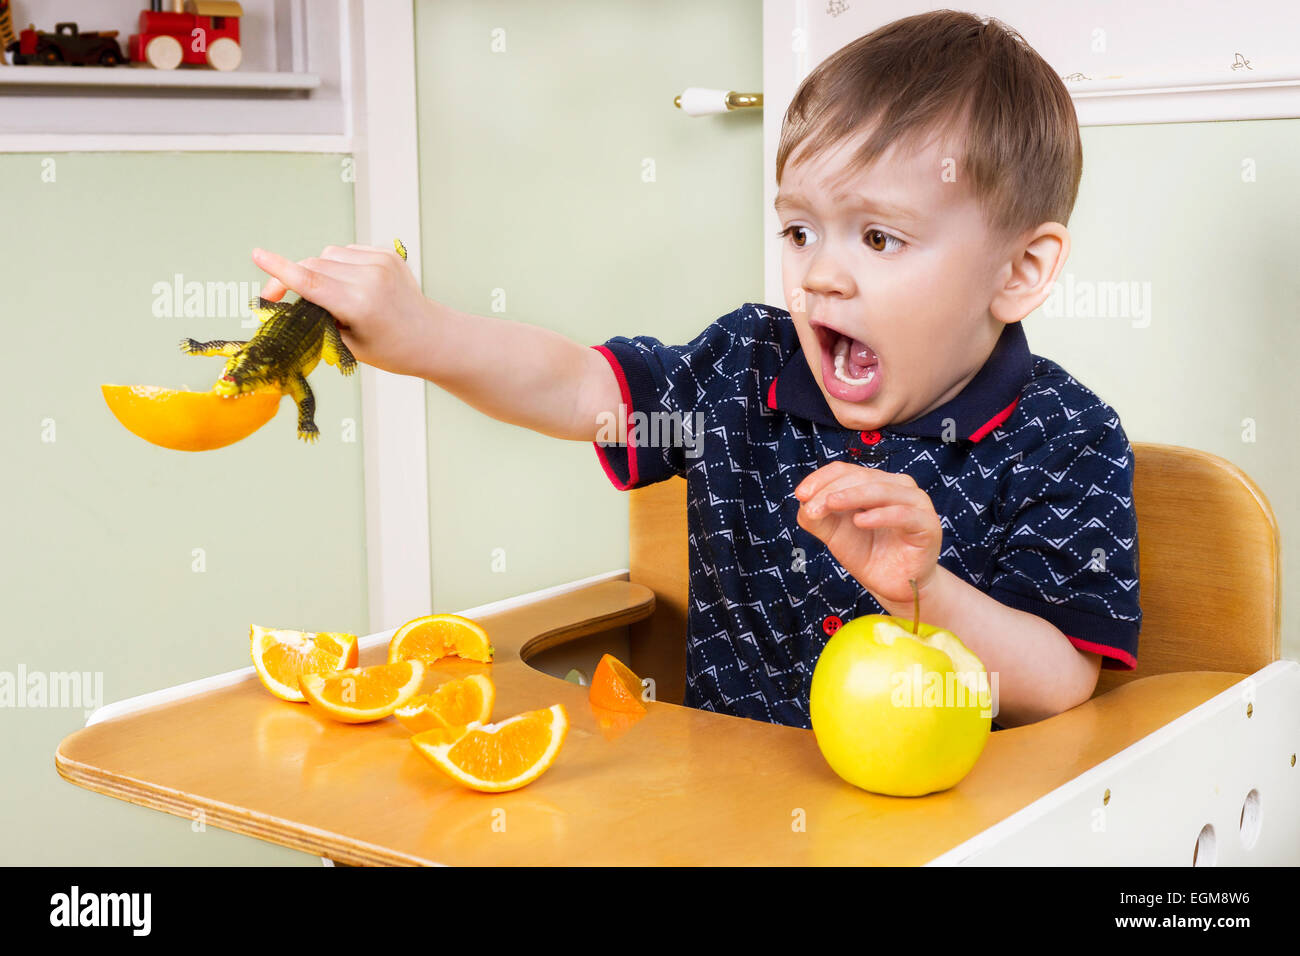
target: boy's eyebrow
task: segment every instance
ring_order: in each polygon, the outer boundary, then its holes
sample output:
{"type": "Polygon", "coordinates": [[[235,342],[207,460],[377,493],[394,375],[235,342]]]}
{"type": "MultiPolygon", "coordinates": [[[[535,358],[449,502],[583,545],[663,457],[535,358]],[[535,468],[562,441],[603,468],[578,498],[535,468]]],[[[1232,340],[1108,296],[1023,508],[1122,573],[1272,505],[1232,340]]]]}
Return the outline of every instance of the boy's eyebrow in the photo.
{"type": "MultiPolygon", "coordinates": [[[[888,203],[857,194],[841,193],[830,198],[835,205],[866,209],[899,219],[905,219],[915,222],[923,221],[924,217],[916,211],[904,206],[888,203]]],[[[806,200],[800,195],[792,193],[779,193],[774,202],[774,209],[778,211],[786,207],[810,208],[806,200]]]]}

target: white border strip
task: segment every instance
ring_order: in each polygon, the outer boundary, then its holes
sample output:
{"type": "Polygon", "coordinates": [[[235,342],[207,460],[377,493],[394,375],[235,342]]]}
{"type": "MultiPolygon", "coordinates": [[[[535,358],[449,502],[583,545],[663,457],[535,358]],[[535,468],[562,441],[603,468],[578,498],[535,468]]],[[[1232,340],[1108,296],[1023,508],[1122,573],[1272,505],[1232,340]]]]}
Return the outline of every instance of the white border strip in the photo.
{"type": "MultiPolygon", "coordinates": [[[[408,267],[421,277],[419,174],[413,5],[407,0],[348,0],[342,5],[345,67],[351,79],[349,127],[354,133],[356,222],[357,242],[387,249],[400,237],[408,251],[408,267]]],[[[369,627],[374,630],[395,626],[432,608],[432,581],[425,381],[417,377],[396,375],[362,364],[361,375],[369,627]]]]}
{"type": "Polygon", "coordinates": [[[90,134],[32,133],[28,134],[0,134],[0,153],[100,152],[147,151],[236,152],[240,151],[269,152],[347,153],[352,151],[351,137],[326,134],[316,135],[303,134],[267,135],[252,134],[212,135],[186,134],[90,134]]]}
{"type": "Polygon", "coordinates": [[[1296,118],[1300,116],[1300,81],[1283,83],[1225,84],[1183,89],[1145,89],[1125,88],[1090,92],[1080,89],[1084,84],[1069,84],[1079,126],[1133,125],[1296,118]]]}
{"type": "Polygon", "coordinates": [[[1140,761],[1175,740],[1195,725],[1203,723],[1226,708],[1239,706],[1241,701],[1241,684],[1252,678],[1259,687],[1290,670],[1300,669],[1300,663],[1287,659],[1271,662],[1254,674],[1226,688],[1217,695],[1159,728],[1088,770],[966,841],[930,861],[926,866],[954,866],[971,862],[977,866],[979,861],[970,859],[1031,825],[1076,797],[1081,789],[1094,788],[1100,790],[1102,784],[1122,769],[1140,761]]]}
{"type": "MultiPolygon", "coordinates": [[[[140,710],[183,699],[255,678],[255,669],[250,666],[109,703],[93,711],[86,721],[87,726],[140,710]]],[[[454,612],[469,617],[497,613],[509,610],[606,581],[629,578],[629,569],[623,568],[454,612]]],[[[386,643],[397,629],[393,627],[381,632],[370,634],[360,638],[359,647],[365,649],[386,643]]]]}
{"type": "Polygon", "coordinates": [[[1123,77],[1066,81],[1067,88],[1073,97],[1086,97],[1156,92],[1191,93],[1213,90],[1233,90],[1242,91],[1270,87],[1300,86],[1300,75],[1293,72],[1255,72],[1227,73],[1218,71],[1184,74],[1157,74],[1123,77]]]}

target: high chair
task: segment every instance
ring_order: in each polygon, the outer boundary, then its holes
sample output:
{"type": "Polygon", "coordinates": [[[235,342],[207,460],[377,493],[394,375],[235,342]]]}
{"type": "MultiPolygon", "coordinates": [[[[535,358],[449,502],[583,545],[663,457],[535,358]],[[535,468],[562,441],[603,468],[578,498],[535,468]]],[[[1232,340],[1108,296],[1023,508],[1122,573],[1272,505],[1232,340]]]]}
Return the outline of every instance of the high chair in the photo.
{"type": "MultiPolygon", "coordinates": [[[[683,708],[688,587],[685,480],[679,477],[629,492],[629,568],[464,611],[487,628],[497,648],[496,663],[485,665],[498,691],[494,719],[559,701],[570,714],[571,731],[555,765],[526,789],[488,797],[460,789],[422,763],[392,720],[357,728],[333,724],[267,695],[249,668],[105,707],[59,746],[55,765],[73,783],[185,817],[202,809],[208,823],[349,863],[772,864],[1265,865],[1300,864],[1300,663],[1280,659],[1281,579],[1277,525],[1265,496],[1243,471],[1213,454],[1174,446],[1134,443],[1142,622],[1136,671],[1103,670],[1092,699],[1050,719],[993,733],[972,773],[948,791],[917,798],[892,798],[859,790],[835,776],[819,753],[812,731],[683,708]],[[612,650],[656,687],[645,717],[612,719],[588,706],[585,688],[556,677],[576,661],[590,670],[602,650],[612,650]],[[488,817],[500,810],[511,823],[498,833],[488,817]]],[[[382,662],[390,630],[362,638],[362,664],[382,662]]]]}

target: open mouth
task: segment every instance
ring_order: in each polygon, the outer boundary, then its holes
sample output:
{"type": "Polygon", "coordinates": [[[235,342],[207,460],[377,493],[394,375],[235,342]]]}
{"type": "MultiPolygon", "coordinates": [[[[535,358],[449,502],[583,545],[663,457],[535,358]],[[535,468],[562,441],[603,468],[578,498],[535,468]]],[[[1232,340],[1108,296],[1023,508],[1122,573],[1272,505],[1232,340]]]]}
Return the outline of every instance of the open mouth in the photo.
{"type": "Polygon", "coordinates": [[[814,323],[813,328],[820,345],[824,386],[830,394],[845,401],[860,402],[868,400],[879,391],[881,372],[879,357],[869,345],[824,325],[814,323]]]}

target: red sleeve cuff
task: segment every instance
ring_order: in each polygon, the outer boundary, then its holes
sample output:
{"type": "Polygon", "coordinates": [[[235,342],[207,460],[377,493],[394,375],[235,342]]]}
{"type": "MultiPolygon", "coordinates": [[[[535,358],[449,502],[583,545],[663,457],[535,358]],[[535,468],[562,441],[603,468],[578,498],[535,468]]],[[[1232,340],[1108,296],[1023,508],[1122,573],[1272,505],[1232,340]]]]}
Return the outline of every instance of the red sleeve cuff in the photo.
{"type": "Polygon", "coordinates": [[[614,341],[590,347],[602,354],[614,372],[619,388],[621,405],[627,417],[627,444],[593,442],[598,458],[610,482],[621,491],[661,481],[681,472],[672,467],[662,450],[648,445],[636,446],[635,418],[643,419],[661,409],[660,386],[642,354],[634,346],[621,342],[614,341]]]}
{"type": "Polygon", "coordinates": [[[1102,667],[1106,669],[1127,670],[1135,670],[1137,663],[1136,658],[1125,650],[1081,639],[1065,634],[1066,638],[1079,650],[1102,655],[1102,667]]]}
{"type": "Polygon", "coordinates": [[[628,424],[627,435],[630,443],[626,446],[614,444],[603,445],[599,442],[592,442],[605,474],[618,490],[627,490],[635,486],[639,478],[635,450],[631,443],[632,435],[631,420],[632,400],[626,375],[619,360],[606,345],[590,346],[603,355],[613,370],[619,385],[621,407],[626,410],[628,424]]]}
{"type": "Polygon", "coordinates": [[[989,596],[1010,607],[1030,613],[1047,621],[1057,628],[1077,649],[1102,655],[1102,668],[1131,671],[1137,667],[1138,627],[1136,623],[1122,619],[1101,616],[1068,604],[1049,603],[996,584],[987,591],[989,596]],[[1080,638],[1072,635],[1088,635],[1080,638]]]}

